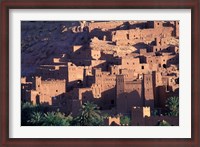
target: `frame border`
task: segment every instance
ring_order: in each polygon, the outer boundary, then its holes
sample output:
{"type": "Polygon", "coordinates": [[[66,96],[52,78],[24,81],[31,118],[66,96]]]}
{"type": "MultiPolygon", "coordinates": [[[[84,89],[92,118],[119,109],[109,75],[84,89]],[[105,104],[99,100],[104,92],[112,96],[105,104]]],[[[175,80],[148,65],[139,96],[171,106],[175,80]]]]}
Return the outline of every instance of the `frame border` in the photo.
{"type": "Polygon", "coordinates": [[[178,145],[182,147],[200,147],[199,135],[200,131],[199,113],[200,115],[199,102],[199,73],[199,53],[200,31],[199,33],[200,17],[199,10],[200,4],[199,0],[161,0],[163,1],[155,0],[124,0],[126,1],[118,0],[112,0],[108,1],[104,0],[98,0],[94,2],[91,0],[66,0],[68,1],[60,0],[59,1],[53,0],[49,1],[45,0],[40,1],[38,0],[31,0],[27,1],[23,0],[4,0],[0,3],[1,5],[0,10],[1,14],[0,18],[1,22],[1,30],[0,41],[1,39],[0,53],[1,57],[0,62],[1,71],[0,72],[0,85],[1,89],[0,93],[1,103],[1,125],[0,129],[1,133],[1,146],[28,146],[26,145],[34,146],[95,146],[100,146],[104,145],[109,146],[144,146],[165,147],[169,146],[174,147],[178,145]],[[192,53],[192,69],[191,73],[192,89],[192,124],[192,135],[191,139],[148,139],[82,139],[84,138],[76,139],[11,139],[9,137],[9,94],[9,9],[75,9],[73,8],[80,9],[109,9],[166,9],[183,9],[187,8],[192,10],[192,53]]]}

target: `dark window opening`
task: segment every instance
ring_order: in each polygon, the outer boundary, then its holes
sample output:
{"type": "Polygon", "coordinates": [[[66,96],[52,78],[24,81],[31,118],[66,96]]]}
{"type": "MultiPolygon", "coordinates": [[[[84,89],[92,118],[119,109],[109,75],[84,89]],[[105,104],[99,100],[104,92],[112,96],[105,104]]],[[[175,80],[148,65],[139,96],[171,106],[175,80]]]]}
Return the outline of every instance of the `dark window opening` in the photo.
{"type": "Polygon", "coordinates": [[[163,68],[166,68],[166,64],[163,64],[163,68]]]}
{"type": "Polygon", "coordinates": [[[141,66],[141,69],[144,69],[144,66],[141,66]]]}
{"type": "Polygon", "coordinates": [[[127,34],[127,38],[129,41],[129,34],[127,34]]]}

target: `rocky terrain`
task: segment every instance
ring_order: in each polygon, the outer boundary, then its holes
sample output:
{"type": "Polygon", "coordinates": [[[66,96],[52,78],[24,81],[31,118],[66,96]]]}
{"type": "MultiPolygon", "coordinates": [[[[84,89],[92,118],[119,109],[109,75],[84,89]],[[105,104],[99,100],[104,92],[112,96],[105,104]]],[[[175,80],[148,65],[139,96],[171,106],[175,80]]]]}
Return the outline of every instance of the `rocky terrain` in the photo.
{"type": "MultiPolygon", "coordinates": [[[[137,50],[133,45],[116,45],[112,42],[100,40],[94,36],[90,36],[87,26],[89,22],[81,21],[25,21],[21,21],[21,58],[22,76],[24,76],[35,72],[35,70],[39,65],[48,64],[52,61],[52,59],[62,54],[66,54],[66,57],[70,56],[69,52],[69,48],[75,45],[86,45],[84,46],[90,45],[93,49],[100,50],[106,54],[110,54],[118,56],[124,56],[137,50]]],[[[114,26],[113,30],[128,30],[127,26],[132,26],[133,28],[144,27],[143,22],[138,23],[134,21],[125,22],[121,21],[116,23],[122,24],[118,26],[114,26]],[[127,22],[130,25],[126,25],[127,22]]],[[[168,45],[178,46],[179,40],[173,37],[170,38],[166,41],[168,45]]],[[[101,31],[106,32],[107,30],[103,28],[97,28],[101,31]]],[[[144,45],[150,43],[147,41],[143,40],[144,45]]]]}
{"type": "Polygon", "coordinates": [[[45,64],[49,63],[51,59],[63,53],[67,53],[68,49],[70,46],[85,43],[84,41],[87,41],[87,33],[83,31],[80,27],[81,26],[81,22],[77,22],[57,21],[56,22],[52,21],[43,21],[39,22],[29,21],[22,21],[21,24],[21,55],[22,75],[30,74],[28,73],[34,72],[35,69],[38,65],[45,64]]]}

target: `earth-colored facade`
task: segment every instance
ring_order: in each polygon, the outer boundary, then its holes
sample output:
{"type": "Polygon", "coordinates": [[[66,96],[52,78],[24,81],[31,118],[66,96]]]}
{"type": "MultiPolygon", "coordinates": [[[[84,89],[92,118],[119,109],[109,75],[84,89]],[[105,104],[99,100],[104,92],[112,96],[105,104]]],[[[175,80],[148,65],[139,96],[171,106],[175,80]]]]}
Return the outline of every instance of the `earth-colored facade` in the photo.
{"type": "MultiPolygon", "coordinates": [[[[37,103],[47,105],[56,109],[58,108],[65,113],[76,116],[82,104],[88,101],[96,103],[100,108],[100,110],[105,111],[111,115],[122,114],[132,114],[132,118],[138,120],[138,122],[133,121],[132,125],[150,125],[147,120],[151,118],[156,120],[161,118],[152,117],[152,113],[155,109],[164,110],[166,99],[171,96],[179,96],[179,21],[118,21],[96,22],[91,22],[81,21],[79,26],[74,27],[69,30],[65,29],[64,31],[71,31],[72,34],[81,32],[84,33],[81,44],[75,44],[67,48],[66,52],[53,58],[48,64],[38,65],[34,74],[21,78],[22,96],[22,100],[29,101],[35,104],[37,103]]],[[[174,125],[178,125],[178,118],[165,118],[174,125]]],[[[116,118],[116,124],[119,124],[119,120],[116,118]]],[[[114,118],[109,118],[107,122],[111,124],[109,120],[114,118]]],[[[149,120],[152,124],[156,121],[149,120]]]]}

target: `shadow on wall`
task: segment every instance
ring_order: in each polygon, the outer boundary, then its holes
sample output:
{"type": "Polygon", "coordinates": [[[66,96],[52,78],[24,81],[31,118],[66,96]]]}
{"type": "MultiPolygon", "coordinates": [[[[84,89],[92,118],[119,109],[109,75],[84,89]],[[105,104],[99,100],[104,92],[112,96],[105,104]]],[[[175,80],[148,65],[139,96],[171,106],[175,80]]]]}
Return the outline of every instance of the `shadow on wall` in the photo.
{"type": "Polygon", "coordinates": [[[92,60],[91,54],[90,53],[90,49],[88,45],[83,45],[85,46],[81,46],[80,48],[73,52],[71,50],[71,57],[73,57],[73,59],[83,59],[92,60]]]}
{"type": "Polygon", "coordinates": [[[112,34],[110,30],[106,31],[104,31],[101,29],[96,28],[94,29],[90,32],[90,36],[89,37],[91,38],[96,37],[100,40],[104,40],[105,38],[105,41],[111,41],[111,34],[112,34]],[[103,37],[106,36],[106,38],[103,37]]]}
{"type": "Polygon", "coordinates": [[[138,92],[138,91],[135,90],[129,93],[124,92],[117,96],[117,112],[120,113],[131,113],[132,108],[133,106],[137,106],[139,107],[143,106],[143,102],[144,103],[142,98],[138,92]]]}
{"type": "Polygon", "coordinates": [[[173,65],[179,64],[179,54],[176,54],[175,57],[171,58],[167,60],[167,65],[169,66],[173,64],[175,64],[173,65]]]}
{"type": "Polygon", "coordinates": [[[115,95],[115,88],[112,88],[108,90],[101,93],[101,97],[99,98],[94,98],[92,91],[87,91],[83,93],[82,94],[82,103],[88,102],[86,101],[92,102],[98,105],[101,111],[102,110],[109,110],[115,107],[116,105],[116,101],[115,97],[112,96],[115,95]]]}
{"type": "Polygon", "coordinates": [[[140,49],[145,49],[143,48],[147,49],[148,53],[151,49],[152,48],[148,45],[142,42],[140,42],[138,43],[134,45],[133,45],[137,50],[136,49],[135,53],[139,53],[140,51],[140,49]]]}
{"type": "Polygon", "coordinates": [[[89,33],[86,31],[82,32],[73,33],[73,42],[72,40],[73,44],[71,45],[80,45],[84,44],[89,43],[89,33]]]}
{"type": "Polygon", "coordinates": [[[140,23],[131,24],[128,22],[124,22],[123,24],[113,29],[110,29],[110,31],[124,30],[135,29],[137,28],[142,29],[147,28],[147,23],[146,22],[140,23]]]}
{"type": "Polygon", "coordinates": [[[157,86],[155,90],[156,90],[156,94],[155,105],[157,107],[162,108],[164,109],[165,107],[167,98],[174,96],[180,97],[179,96],[179,88],[178,88],[174,91],[172,91],[172,87],[170,86],[169,85],[167,89],[167,87],[165,85],[161,86],[157,86]],[[167,90],[168,88],[168,91],[167,90]]]}

